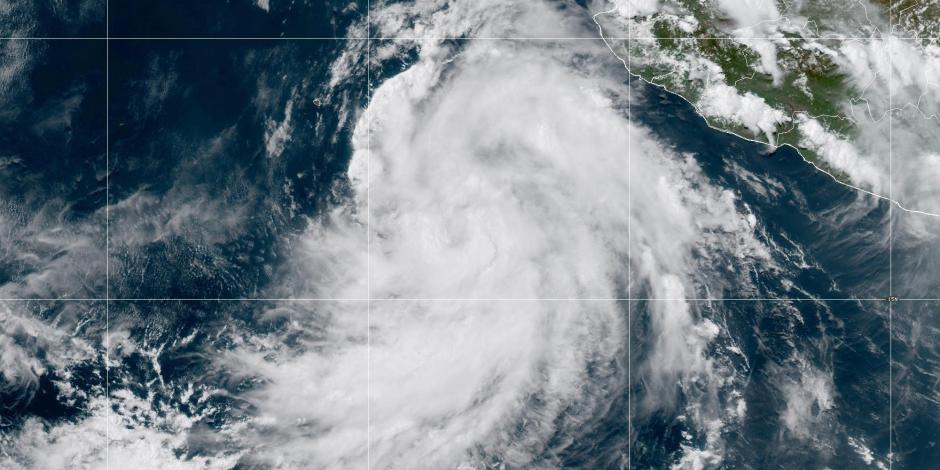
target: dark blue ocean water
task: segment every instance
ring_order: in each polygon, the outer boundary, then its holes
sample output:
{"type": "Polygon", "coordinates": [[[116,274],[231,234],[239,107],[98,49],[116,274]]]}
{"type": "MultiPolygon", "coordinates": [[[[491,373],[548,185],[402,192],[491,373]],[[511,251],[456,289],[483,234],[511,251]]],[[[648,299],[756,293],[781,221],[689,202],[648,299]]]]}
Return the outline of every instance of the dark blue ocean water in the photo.
{"type": "Polygon", "coordinates": [[[112,41],[111,140],[111,200],[134,200],[135,193],[160,200],[115,210],[112,219],[118,234],[113,245],[111,289],[116,298],[231,298],[260,296],[289,248],[279,245],[289,232],[302,229],[306,218],[337,202],[333,199],[342,195],[342,181],[350,156],[350,121],[365,102],[365,77],[327,93],[328,68],[347,43],[338,41],[300,41],[242,40],[234,41],[112,41]],[[131,232],[122,240],[121,227],[134,227],[140,219],[172,217],[173,205],[197,204],[206,198],[215,201],[217,211],[247,210],[249,214],[238,228],[212,226],[212,221],[199,221],[196,215],[179,230],[142,246],[131,237],[151,235],[131,232]],[[265,134],[270,124],[285,120],[288,101],[291,105],[292,136],[282,152],[272,159],[265,149],[265,134]]]}
{"type": "Polygon", "coordinates": [[[198,1],[176,0],[110,0],[110,34],[114,37],[244,37],[251,38],[298,37],[347,38],[348,27],[365,15],[367,0],[336,1],[304,0],[259,2],[252,0],[198,1]],[[258,6],[263,3],[268,5],[266,10],[258,6]]]}
{"type": "MultiPolygon", "coordinates": [[[[796,151],[786,146],[768,154],[768,148],[710,128],[683,99],[636,80],[640,106],[632,106],[632,115],[678,151],[692,153],[714,184],[733,190],[741,205],[746,205],[757,217],[764,243],[776,247],[774,255],[787,272],[753,271],[747,276],[757,291],[733,290],[710,294],[717,297],[763,299],[756,301],[697,302],[692,309],[726,327],[745,357],[733,359],[737,369],[746,376],[743,396],[748,404],[747,417],[740,427],[727,433],[727,466],[751,468],[792,468],[811,467],[850,468],[861,463],[847,444],[847,436],[865,440],[878,456],[888,453],[889,380],[887,302],[876,300],[773,300],[778,299],[876,299],[887,295],[888,274],[887,205],[833,181],[831,177],[806,164],[796,151]],[[813,437],[833,442],[823,452],[786,433],[779,419],[787,404],[775,385],[778,366],[792,365],[793,352],[809,357],[814,366],[833,372],[835,392],[834,413],[821,419],[813,437]],[[790,279],[797,289],[781,289],[780,278],[790,279]],[[809,267],[795,268],[793,261],[804,255],[809,267]],[[775,181],[782,191],[769,191],[765,181],[775,181]]],[[[633,385],[634,418],[633,453],[635,466],[665,467],[678,450],[686,427],[676,415],[660,410],[648,415],[641,409],[645,388],[641,379],[633,385]]],[[[633,362],[640,364],[651,345],[645,313],[648,307],[641,301],[634,308],[633,362]]]]}

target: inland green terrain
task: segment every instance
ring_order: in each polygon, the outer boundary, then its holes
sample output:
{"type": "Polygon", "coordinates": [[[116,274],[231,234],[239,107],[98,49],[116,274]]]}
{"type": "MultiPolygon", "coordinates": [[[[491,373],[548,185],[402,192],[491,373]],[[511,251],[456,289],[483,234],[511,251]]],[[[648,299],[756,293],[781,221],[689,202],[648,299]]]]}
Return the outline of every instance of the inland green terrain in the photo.
{"type": "Polygon", "coordinates": [[[912,143],[911,153],[926,155],[934,147],[930,139],[937,135],[936,100],[930,100],[938,88],[934,78],[940,70],[940,48],[935,34],[940,28],[940,3],[913,0],[862,2],[842,0],[797,3],[769,0],[753,2],[672,0],[639,7],[637,2],[621,4],[594,18],[608,38],[612,49],[627,65],[631,73],[684,97],[715,127],[774,146],[788,144],[798,149],[805,158],[841,181],[880,192],[886,185],[891,127],[904,123],[927,140],[912,143]]]}

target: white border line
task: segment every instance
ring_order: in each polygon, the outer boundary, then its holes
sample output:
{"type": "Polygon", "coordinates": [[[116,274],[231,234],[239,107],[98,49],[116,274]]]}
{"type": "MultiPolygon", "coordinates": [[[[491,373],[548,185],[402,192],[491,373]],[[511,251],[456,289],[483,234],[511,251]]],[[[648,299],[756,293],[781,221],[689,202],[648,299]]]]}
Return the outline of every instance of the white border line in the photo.
{"type": "MultiPolygon", "coordinates": [[[[689,104],[698,116],[702,118],[709,128],[731,135],[744,140],[770,147],[776,150],[782,147],[788,147],[794,150],[804,162],[811,165],[817,170],[827,175],[837,183],[863,193],[888,202],[892,205],[906,212],[933,217],[940,217],[940,213],[936,213],[909,208],[891,197],[882,195],[841,180],[833,174],[806,158],[798,147],[785,143],[775,146],[765,142],[741,135],[733,131],[715,126],[694,102],[693,103],[680,93],[671,90],[664,85],[651,81],[632,71],[625,59],[616,53],[606,37],[602,37],[609,50],[623,65],[628,74],[652,86],[658,87],[664,91],[676,96],[689,104]]],[[[857,38],[863,40],[870,40],[887,41],[887,38],[857,38]]],[[[696,39],[708,39],[706,38],[684,38],[689,40],[696,39]]],[[[600,24],[595,22],[599,28],[603,28],[600,24]]]]}

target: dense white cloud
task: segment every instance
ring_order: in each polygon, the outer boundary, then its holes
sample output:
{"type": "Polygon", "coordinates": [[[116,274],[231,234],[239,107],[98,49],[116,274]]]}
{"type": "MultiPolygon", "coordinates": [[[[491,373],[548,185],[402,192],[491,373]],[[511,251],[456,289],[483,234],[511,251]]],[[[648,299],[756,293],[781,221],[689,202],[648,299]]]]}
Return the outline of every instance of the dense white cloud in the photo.
{"type": "Polygon", "coordinates": [[[4,452],[0,453],[0,468],[28,468],[40,470],[56,470],[64,468],[96,469],[101,468],[131,468],[145,470],[222,470],[232,468],[242,452],[234,452],[211,457],[180,458],[177,452],[185,444],[193,419],[169,407],[154,408],[152,403],[137,397],[125,390],[116,392],[110,398],[100,397],[89,402],[86,416],[74,422],[66,422],[50,426],[35,418],[30,418],[22,428],[3,438],[4,452]]]}
{"type": "MultiPolygon", "coordinates": [[[[853,143],[860,158],[853,171],[848,172],[856,181],[896,200],[906,208],[940,214],[940,192],[936,183],[940,173],[940,165],[936,156],[937,145],[940,141],[940,121],[937,117],[940,112],[940,81],[935,77],[940,76],[940,48],[917,41],[889,37],[884,39],[844,42],[837,52],[832,53],[835,62],[858,91],[858,95],[845,105],[849,115],[854,118],[859,129],[853,143]]],[[[836,162],[844,153],[829,147],[823,149],[823,156],[834,156],[836,162]]]]}
{"type": "MultiPolygon", "coordinates": [[[[4,399],[4,404],[14,410],[31,402],[39,390],[40,379],[44,376],[51,378],[58,394],[57,399],[64,405],[75,406],[99,391],[72,387],[73,368],[79,365],[92,363],[96,360],[98,352],[92,343],[76,334],[93,315],[93,304],[69,302],[60,305],[20,301],[0,302],[0,394],[4,399]],[[39,320],[42,316],[55,318],[54,322],[39,320]]],[[[20,468],[55,469],[80,466],[95,460],[91,456],[77,457],[68,449],[74,445],[95,447],[91,452],[103,452],[105,441],[86,434],[72,435],[72,426],[48,427],[38,418],[28,418],[21,428],[11,428],[0,435],[0,468],[20,468]]]]}
{"type": "Polygon", "coordinates": [[[612,4],[617,15],[628,18],[636,16],[648,16],[657,12],[661,6],[658,0],[612,0],[610,3],[612,4]]]}
{"type": "Polygon", "coordinates": [[[741,94],[734,88],[720,82],[714,85],[706,87],[698,103],[702,112],[708,116],[713,116],[731,123],[744,126],[755,135],[764,134],[771,145],[776,141],[775,134],[780,125],[791,120],[782,111],[775,109],[768,105],[764,99],[750,92],[741,94]]]}
{"type": "MultiPolygon", "coordinates": [[[[940,110],[936,104],[940,101],[940,47],[927,41],[900,39],[901,33],[892,34],[882,10],[864,2],[826,5],[809,2],[775,2],[771,0],[728,1],[715,2],[702,13],[715,18],[710,26],[748,48],[761,59],[751,66],[758,72],[770,74],[778,86],[787,78],[784,71],[793,59],[778,57],[778,51],[800,49],[835,65],[846,84],[836,97],[829,96],[852,128],[842,132],[824,124],[824,120],[834,116],[812,116],[805,108],[792,117],[786,109],[772,107],[748,88],[747,81],[733,83],[691,43],[679,52],[660,47],[655,41],[635,40],[629,54],[634,68],[662,71],[651,79],[689,98],[702,114],[722,125],[745,126],[752,134],[763,134],[772,145],[775,141],[773,134],[791,123],[800,136],[800,145],[812,150],[851,184],[896,201],[902,208],[940,214],[940,193],[935,182],[940,172],[935,150],[940,139],[940,110]],[[783,33],[802,36],[801,40],[784,39],[783,33]],[[824,37],[841,38],[827,41],[824,37]]],[[[608,13],[596,17],[610,38],[629,32],[652,35],[651,20],[627,20],[643,2],[597,1],[594,8],[608,13]]],[[[682,18],[692,11],[682,3],[662,1],[656,13],[681,28],[682,18]]],[[[809,95],[826,91],[807,89],[806,76],[796,76],[794,84],[803,88],[809,95]]],[[[802,58],[804,64],[813,64],[812,59],[802,58]]]]}
{"type": "Polygon", "coordinates": [[[437,301],[418,303],[380,303],[373,309],[371,442],[373,462],[380,468],[436,468],[478,464],[487,453],[496,456],[510,466],[524,466],[540,455],[552,434],[577,432],[567,426],[589,419],[597,404],[597,398],[612,388],[610,359],[620,350],[620,343],[626,334],[621,315],[613,301],[557,302],[465,302],[437,301]],[[597,366],[591,374],[587,371],[588,362],[597,366]],[[526,423],[523,430],[517,429],[518,423],[526,423]]]}
{"type": "MultiPolygon", "coordinates": [[[[536,298],[606,299],[624,295],[631,251],[635,270],[634,289],[674,300],[649,307],[655,339],[648,367],[650,394],[646,407],[672,406],[676,382],[727,381],[705,356],[707,345],[722,332],[717,324],[699,318],[683,299],[696,293],[693,281],[700,262],[709,263],[709,246],[729,250],[741,260],[768,260],[766,251],[754,238],[755,218],[739,212],[734,194],[710,186],[691,157],[672,153],[624,115],[627,99],[621,70],[602,44],[590,42],[467,41],[457,48],[434,41],[384,43],[375,56],[392,57],[418,45],[418,61],[379,86],[356,128],[349,177],[355,191],[354,201],[313,224],[302,241],[307,255],[295,260],[309,279],[309,296],[337,293],[356,299],[369,292],[375,300],[371,309],[370,449],[373,464],[383,468],[433,468],[473,465],[494,454],[511,464],[524,465],[540,454],[553,433],[596,412],[596,394],[616,385],[588,375],[589,365],[613,364],[623,352],[627,334],[623,306],[609,300],[532,301],[536,298]],[[357,234],[368,229],[371,247],[368,253],[357,234]],[[540,407],[527,402],[527,397],[538,397],[540,407]]],[[[362,378],[350,374],[351,363],[360,360],[363,326],[336,326],[334,317],[317,327],[327,331],[328,352],[310,350],[279,363],[286,370],[309,371],[350,399],[338,405],[277,408],[279,403],[306,402],[327,392],[297,385],[295,374],[276,371],[266,361],[239,361],[268,380],[254,397],[260,410],[279,410],[273,423],[324,422],[320,438],[332,451],[316,454],[312,435],[270,444],[273,454],[333,467],[366,459],[358,416],[364,405],[357,394],[362,378]]],[[[693,419],[712,437],[703,453],[720,454],[721,413],[713,403],[693,419]]],[[[435,18],[445,36],[464,23],[450,17],[435,18]]],[[[499,5],[452,5],[455,16],[466,7],[499,14],[499,5]]],[[[700,399],[714,401],[717,383],[700,399]]],[[[531,15],[543,14],[541,5],[533,2],[531,15]]]]}
{"type": "Polygon", "coordinates": [[[495,2],[491,0],[476,1],[428,0],[419,2],[393,2],[373,3],[371,32],[373,36],[389,38],[412,38],[479,37],[503,38],[522,37],[591,37],[593,32],[584,28],[588,18],[570,14],[570,5],[542,1],[530,2],[495,2]]]}
{"type": "Polygon", "coordinates": [[[770,38],[781,36],[778,31],[778,24],[782,17],[773,0],[718,0],[717,5],[720,10],[731,17],[735,24],[735,28],[732,32],[738,41],[756,51],[761,58],[760,71],[771,75],[776,85],[782,84],[784,73],[777,60],[777,47],[770,38]]]}
{"type": "Polygon", "coordinates": [[[796,371],[795,376],[777,378],[780,390],[785,402],[785,407],[781,413],[780,419],[785,428],[796,437],[803,440],[822,439],[826,419],[828,414],[835,404],[834,388],[832,376],[809,365],[804,359],[796,358],[796,371]]]}
{"type": "MultiPolygon", "coordinates": [[[[288,322],[284,329],[263,335],[253,331],[234,332],[231,351],[213,354],[221,371],[253,384],[235,397],[249,405],[250,416],[219,431],[242,455],[220,454],[218,459],[173,459],[173,450],[185,447],[184,435],[199,436],[192,419],[126,395],[113,397],[121,405],[112,427],[112,458],[138,466],[141,455],[168,468],[208,468],[238,459],[281,467],[356,468],[370,461],[377,468],[471,468],[492,457],[513,466],[557,464],[544,456],[555,433],[575,434],[584,422],[605,411],[611,395],[627,394],[623,370],[628,329],[624,304],[611,300],[632,291],[670,300],[649,305],[650,349],[644,372],[648,392],[643,411],[675,406],[676,384],[700,390],[687,413],[707,440],[685,446],[688,462],[721,461],[723,423],[744,413],[741,399],[725,412],[716,393],[732,379],[705,355],[710,344],[724,333],[717,323],[700,317],[685,298],[701,295],[702,269],[732,269],[718,260],[718,251],[744,264],[757,259],[774,268],[754,233],[758,223],[732,192],[712,186],[691,156],[675,153],[627,116],[626,72],[598,41],[465,41],[458,44],[426,39],[379,44],[377,60],[419,50],[414,64],[378,85],[356,126],[348,175],[354,194],[347,203],[312,221],[288,272],[309,297],[379,298],[375,301],[286,303],[268,315],[288,322]],[[633,285],[627,286],[628,266],[633,267],[633,285]]],[[[443,37],[473,32],[493,36],[544,35],[547,25],[559,25],[559,10],[544,2],[470,2],[394,4],[373,12],[381,35],[443,37]]],[[[128,244],[184,229],[208,211],[195,208],[182,220],[129,230],[116,238],[128,244]]],[[[355,44],[332,70],[337,84],[357,66],[350,56],[363,51],[355,44]]],[[[83,422],[56,427],[49,435],[87,427],[100,430],[98,411],[83,422]]]]}
{"type": "Polygon", "coordinates": [[[279,122],[273,119],[269,118],[266,124],[265,135],[265,146],[267,154],[269,158],[276,158],[280,156],[291,137],[292,124],[291,124],[294,102],[293,98],[288,101],[284,111],[284,118],[279,122]]]}
{"type": "Polygon", "coordinates": [[[887,186],[886,176],[874,162],[864,158],[860,155],[857,147],[851,142],[833,133],[826,130],[818,120],[801,113],[796,116],[801,136],[800,144],[819,153],[825,160],[832,167],[851,176],[853,181],[866,182],[874,191],[880,191],[887,186]]]}
{"type": "MultiPolygon", "coordinates": [[[[82,310],[90,308],[83,304],[67,304],[56,327],[36,318],[42,307],[25,301],[0,302],[0,392],[8,406],[24,406],[31,401],[38,390],[40,377],[54,371],[60,388],[67,388],[71,367],[79,363],[92,360],[95,355],[94,347],[86,341],[69,335],[68,328],[75,328],[76,317],[85,314],[82,310]]],[[[62,400],[71,400],[77,397],[62,396],[62,400]]]]}

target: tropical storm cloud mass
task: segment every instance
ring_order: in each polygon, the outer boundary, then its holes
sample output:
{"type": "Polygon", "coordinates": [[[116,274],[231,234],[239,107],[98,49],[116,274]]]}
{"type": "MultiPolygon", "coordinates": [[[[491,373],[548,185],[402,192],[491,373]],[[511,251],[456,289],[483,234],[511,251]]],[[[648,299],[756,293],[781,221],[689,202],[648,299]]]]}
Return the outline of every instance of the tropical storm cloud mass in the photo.
{"type": "Polygon", "coordinates": [[[940,371],[940,83],[940,10],[927,2],[836,1],[500,0],[316,1],[0,1],[0,348],[0,469],[514,469],[931,468],[939,457],[940,371]]]}

